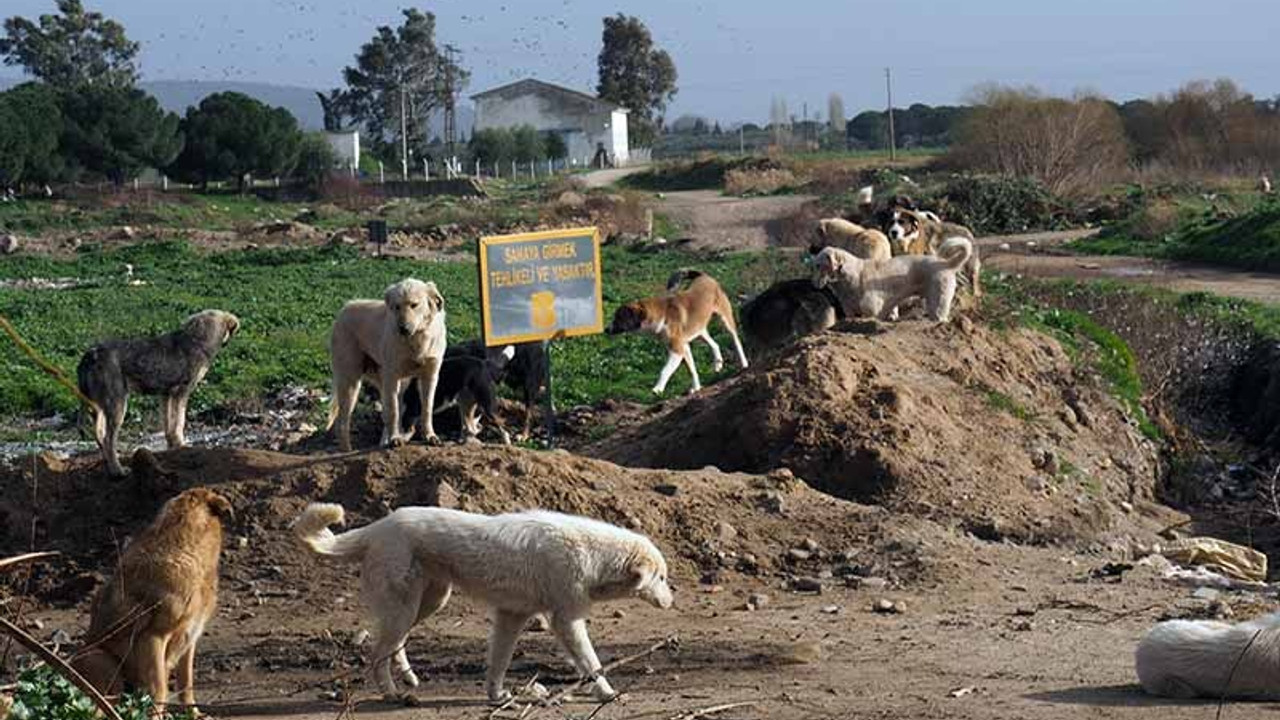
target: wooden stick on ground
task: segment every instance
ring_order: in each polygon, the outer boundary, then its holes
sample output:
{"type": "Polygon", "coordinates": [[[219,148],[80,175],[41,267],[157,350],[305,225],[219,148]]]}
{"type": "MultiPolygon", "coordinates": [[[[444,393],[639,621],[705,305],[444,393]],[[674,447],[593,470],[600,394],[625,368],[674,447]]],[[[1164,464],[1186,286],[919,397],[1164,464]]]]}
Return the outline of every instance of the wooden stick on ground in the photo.
{"type": "Polygon", "coordinates": [[[591,677],[579,679],[562,690],[549,698],[539,707],[535,709],[524,717],[531,718],[546,708],[561,703],[567,697],[589,682],[594,682],[597,677],[603,676],[618,668],[649,656],[661,650],[678,646],[678,636],[672,635],[654,644],[645,650],[607,664],[591,677]]]}
{"type": "Polygon", "coordinates": [[[34,638],[8,620],[0,617],[0,630],[11,636],[19,643],[38,656],[89,697],[108,720],[122,720],[122,718],[101,693],[73,668],[34,638]]]}
{"type": "Polygon", "coordinates": [[[756,705],[756,701],[746,701],[719,705],[690,711],[684,711],[675,715],[671,716],[669,720],[693,720],[737,708],[756,705]]]}
{"type": "Polygon", "coordinates": [[[0,572],[6,571],[12,567],[24,563],[46,558],[61,555],[56,551],[44,551],[42,552],[31,552],[2,559],[0,559],[0,572]]]}

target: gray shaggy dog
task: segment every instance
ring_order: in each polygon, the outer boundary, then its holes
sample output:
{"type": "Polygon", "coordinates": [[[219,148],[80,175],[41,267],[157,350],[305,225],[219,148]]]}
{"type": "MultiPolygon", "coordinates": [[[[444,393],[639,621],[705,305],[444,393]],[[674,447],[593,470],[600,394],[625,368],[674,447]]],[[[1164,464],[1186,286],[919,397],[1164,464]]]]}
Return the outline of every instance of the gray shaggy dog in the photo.
{"type": "Polygon", "coordinates": [[[183,447],[187,402],[192,392],[205,375],[217,354],[238,330],[240,322],[234,315],[218,310],[206,310],[188,317],[180,330],[156,337],[135,339],[111,340],[92,346],[82,358],[77,369],[79,389],[97,405],[94,432],[111,476],[125,475],[116,451],[119,431],[125,417],[129,395],[133,392],[163,397],[163,424],[167,444],[170,449],[183,447]]]}

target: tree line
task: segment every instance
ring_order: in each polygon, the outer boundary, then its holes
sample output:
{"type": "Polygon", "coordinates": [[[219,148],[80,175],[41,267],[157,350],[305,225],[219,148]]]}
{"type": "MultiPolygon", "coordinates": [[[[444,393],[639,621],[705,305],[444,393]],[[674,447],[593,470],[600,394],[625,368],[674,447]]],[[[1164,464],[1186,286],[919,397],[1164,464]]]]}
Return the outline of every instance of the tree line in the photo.
{"type": "Polygon", "coordinates": [[[1069,193],[1117,179],[1134,170],[1168,171],[1182,175],[1263,173],[1280,166],[1280,99],[1258,100],[1226,78],[1212,82],[1193,81],[1168,94],[1119,104],[1089,93],[1066,98],[1048,96],[1034,88],[982,87],[974,93],[972,110],[954,131],[956,137],[948,158],[959,166],[981,171],[1035,178],[1056,192],[1069,193]]]}
{"type": "Polygon", "coordinates": [[[211,95],[181,116],[163,110],[155,98],[136,86],[138,44],[129,40],[122,26],[99,13],[87,11],[80,0],[57,0],[57,14],[42,15],[37,22],[16,16],[5,20],[0,52],[6,64],[23,67],[35,79],[0,94],[0,185],[8,187],[104,179],[120,185],[153,167],[181,181],[206,185],[212,181],[232,180],[244,187],[247,178],[297,175],[314,182],[333,166],[333,154],[324,138],[303,133],[293,115],[236,92],[211,95]]]}
{"type": "MultiPolygon", "coordinates": [[[[86,9],[82,0],[55,0],[57,12],[32,20],[18,16],[5,19],[0,54],[6,64],[23,68],[35,80],[0,94],[0,186],[106,179],[121,185],[151,167],[181,181],[203,185],[228,179],[244,187],[248,177],[298,176],[317,184],[333,169],[334,156],[323,136],[303,132],[293,115],[236,92],[211,95],[179,117],[138,87],[137,57],[141,46],[129,39],[122,24],[86,9]]],[[[416,159],[443,151],[437,138],[429,138],[429,119],[453,102],[470,79],[455,48],[437,43],[435,15],[407,8],[398,27],[380,26],[342,74],[345,86],[319,95],[327,131],[359,127],[365,147],[394,168],[406,150],[416,159]]],[[[670,56],[656,46],[648,29],[636,18],[620,14],[604,18],[597,90],[601,98],[630,108],[631,136],[639,146],[652,141],[666,104],[675,94],[676,71],[670,56]]],[[[482,133],[470,145],[471,156],[484,162],[559,159],[568,153],[561,136],[519,127],[482,133]]]]}

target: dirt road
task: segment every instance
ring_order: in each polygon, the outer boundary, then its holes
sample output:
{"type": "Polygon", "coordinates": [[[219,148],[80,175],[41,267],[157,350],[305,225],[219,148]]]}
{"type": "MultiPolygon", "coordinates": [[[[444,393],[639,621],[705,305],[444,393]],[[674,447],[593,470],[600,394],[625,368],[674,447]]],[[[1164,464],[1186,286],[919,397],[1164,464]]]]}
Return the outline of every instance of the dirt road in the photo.
{"type": "Polygon", "coordinates": [[[718,190],[667,192],[660,203],[661,211],[668,215],[682,230],[682,234],[693,239],[692,248],[707,250],[761,250],[779,241],[782,220],[795,213],[802,205],[816,198],[805,195],[789,195],[746,198],[727,196],[718,190]]]}
{"type": "Polygon", "coordinates": [[[1095,256],[1066,254],[1062,247],[1067,241],[1088,235],[1088,230],[1014,236],[981,238],[979,243],[982,248],[984,269],[1032,277],[1071,278],[1083,280],[1106,279],[1155,286],[1179,292],[1201,292],[1265,303],[1280,303],[1280,275],[1181,262],[1174,262],[1127,256],[1095,256]]]}

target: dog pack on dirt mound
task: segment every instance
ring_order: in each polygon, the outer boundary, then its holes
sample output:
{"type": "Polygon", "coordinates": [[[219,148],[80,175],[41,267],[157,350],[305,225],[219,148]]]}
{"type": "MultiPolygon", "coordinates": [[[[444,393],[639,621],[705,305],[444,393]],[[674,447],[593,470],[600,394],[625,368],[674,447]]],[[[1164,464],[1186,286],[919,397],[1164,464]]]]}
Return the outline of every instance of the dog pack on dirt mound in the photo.
{"type": "Polygon", "coordinates": [[[840,330],[800,341],[787,356],[635,423],[581,452],[632,467],[700,468],[711,465],[727,470],[762,472],[786,467],[816,488],[840,497],[873,502],[939,519],[954,518],[979,535],[1037,541],[1093,539],[1124,526],[1128,509],[1150,505],[1155,477],[1155,449],[1129,424],[1121,407],[1090,378],[1081,374],[1055,340],[1027,331],[999,332],[964,321],[945,325],[902,324],[885,333],[880,326],[837,326],[840,330]]]}

